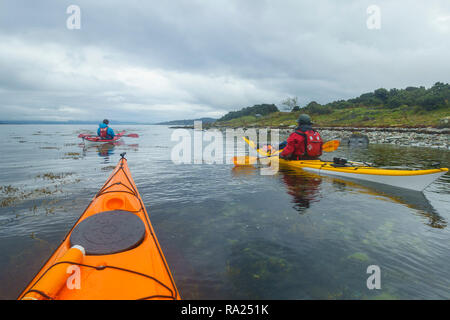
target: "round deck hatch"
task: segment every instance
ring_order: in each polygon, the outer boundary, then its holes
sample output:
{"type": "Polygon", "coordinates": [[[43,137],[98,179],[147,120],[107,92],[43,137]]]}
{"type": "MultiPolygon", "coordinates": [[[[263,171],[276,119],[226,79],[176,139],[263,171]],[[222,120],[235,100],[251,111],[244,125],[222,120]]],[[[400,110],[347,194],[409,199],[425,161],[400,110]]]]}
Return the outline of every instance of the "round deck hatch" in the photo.
{"type": "Polygon", "coordinates": [[[76,245],[81,245],[86,251],[86,255],[104,255],[117,253],[129,250],[138,246],[143,240],[145,236],[145,226],[139,217],[132,213],[120,210],[107,211],[96,214],[87,218],[78,224],[71,233],[70,240],[71,246],[76,245]]]}

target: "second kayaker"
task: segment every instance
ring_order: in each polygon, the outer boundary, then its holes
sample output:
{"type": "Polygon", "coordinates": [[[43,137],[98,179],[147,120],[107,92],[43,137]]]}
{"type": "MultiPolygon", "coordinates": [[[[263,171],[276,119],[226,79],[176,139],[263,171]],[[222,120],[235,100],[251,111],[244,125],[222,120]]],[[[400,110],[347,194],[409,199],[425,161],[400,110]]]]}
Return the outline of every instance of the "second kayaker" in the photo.
{"type": "Polygon", "coordinates": [[[99,127],[97,131],[97,135],[105,139],[114,139],[115,135],[114,130],[108,126],[109,122],[107,119],[104,119],[102,123],[99,124],[99,127]]]}
{"type": "Polygon", "coordinates": [[[301,114],[298,119],[298,126],[293,133],[291,133],[286,142],[284,142],[279,145],[279,149],[285,149],[280,153],[280,158],[287,160],[314,160],[319,158],[322,154],[322,148],[323,142],[319,133],[312,128],[312,122],[310,116],[306,114],[301,114]]]}

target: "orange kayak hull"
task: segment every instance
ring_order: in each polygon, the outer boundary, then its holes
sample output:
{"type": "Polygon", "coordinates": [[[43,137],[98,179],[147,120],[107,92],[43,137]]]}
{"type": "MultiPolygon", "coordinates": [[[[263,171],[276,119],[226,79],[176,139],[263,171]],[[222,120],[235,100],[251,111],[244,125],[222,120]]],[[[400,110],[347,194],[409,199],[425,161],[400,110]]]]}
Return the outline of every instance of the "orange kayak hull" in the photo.
{"type": "Polygon", "coordinates": [[[180,296],[150,221],[148,214],[129,171],[126,159],[122,158],[106,182],[59,246],[42,268],[20,295],[18,299],[95,300],[159,299],[172,300],[180,299],[180,296]],[[106,254],[92,254],[76,251],[71,242],[71,236],[75,228],[83,221],[100,213],[106,214],[117,210],[132,215],[136,215],[141,221],[146,230],[142,240],[134,247],[124,251],[106,254]]]}

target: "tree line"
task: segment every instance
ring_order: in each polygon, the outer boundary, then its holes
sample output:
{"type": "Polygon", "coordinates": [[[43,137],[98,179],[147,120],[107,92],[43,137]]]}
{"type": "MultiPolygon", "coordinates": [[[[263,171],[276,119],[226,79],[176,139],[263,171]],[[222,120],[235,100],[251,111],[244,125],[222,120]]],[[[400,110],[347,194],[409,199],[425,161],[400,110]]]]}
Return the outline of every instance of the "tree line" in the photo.
{"type": "Polygon", "coordinates": [[[219,121],[227,121],[245,116],[255,116],[259,115],[264,116],[274,112],[279,112],[279,110],[276,106],[275,104],[262,104],[258,105],[255,105],[251,107],[247,107],[242,109],[238,111],[233,111],[228,113],[218,120],[219,121]]]}
{"type": "Polygon", "coordinates": [[[413,107],[427,111],[432,111],[437,109],[450,107],[450,85],[438,82],[428,89],[422,86],[418,87],[408,87],[404,89],[392,89],[388,90],[384,88],[380,88],[372,92],[365,93],[356,98],[345,100],[334,101],[330,103],[322,105],[314,101],[305,106],[302,110],[313,114],[327,114],[333,112],[334,109],[342,109],[354,107],[376,107],[392,109],[404,106],[413,107]]]}
{"type": "MultiPolygon", "coordinates": [[[[437,109],[450,107],[450,84],[438,82],[428,89],[423,86],[417,87],[410,86],[404,89],[397,89],[395,88],[388,90],[384,88],[380,88],[372,92],[361,94],[359,97],[346,100],[338,100],[322,105],[314,101],[310,102],[303,108],[299,107],[297,97],[289,98],[285,99],[281,104],[286,107],[282,110],[299,111],[312,114],[328,114],[337,109],[342,109],[356,107],[373,107],[393,109],[405,106],[417,108],[417,111],[432,111],[437,109]]],[[[226,121],[246,116],[264,116],[274,112],[280,111],[275,104],[262,104],[244,108],[238,111],[233,111],[228,113],[217,121],[226,121]]]]}

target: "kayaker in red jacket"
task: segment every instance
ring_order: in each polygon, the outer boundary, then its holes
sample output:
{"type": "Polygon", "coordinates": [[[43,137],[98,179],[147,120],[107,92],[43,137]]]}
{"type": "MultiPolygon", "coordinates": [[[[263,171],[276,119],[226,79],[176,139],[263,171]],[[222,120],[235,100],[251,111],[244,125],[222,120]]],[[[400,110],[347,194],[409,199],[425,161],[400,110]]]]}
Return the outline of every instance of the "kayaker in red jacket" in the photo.
{"type": "Polygon", "coordinates": [[[322,146],[323,142],[319,133],[312,128],[311,118],[306,114],[301,114],[298,120],[298,126],[292,134],[288,138],[286,143],[280,144],[280,149],[284,148],[283,152],[280,154],[280,158],[287,160],[314,160],[319,158],[322,154],[322,146]]]}

